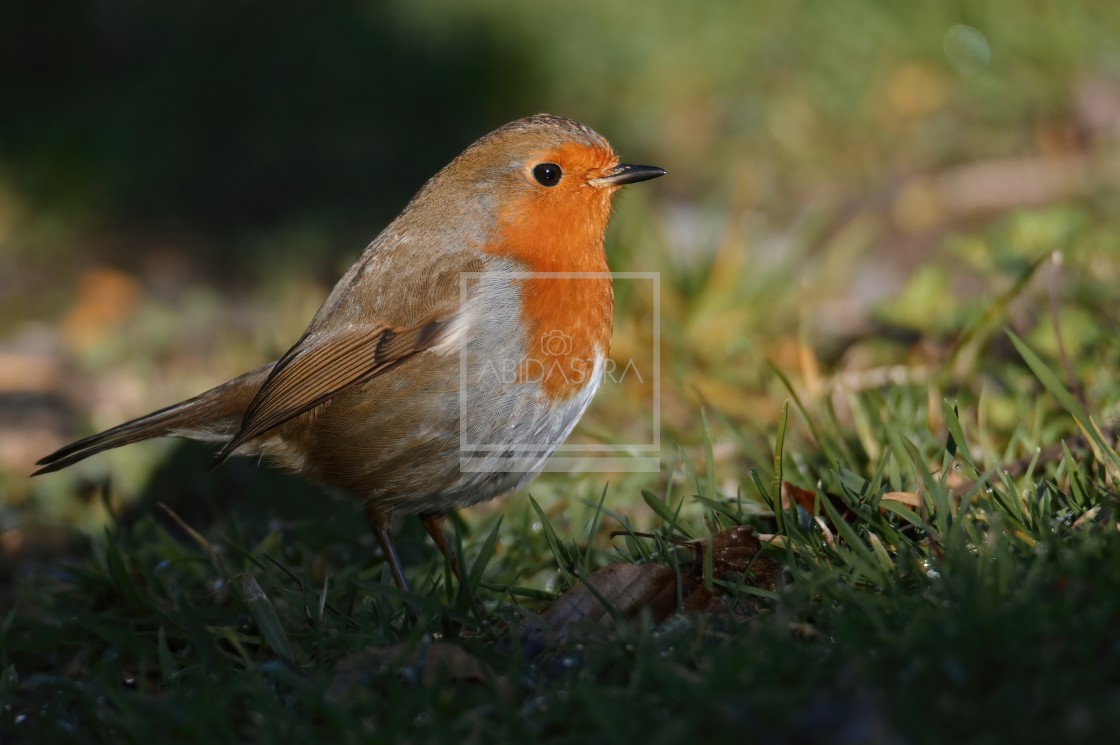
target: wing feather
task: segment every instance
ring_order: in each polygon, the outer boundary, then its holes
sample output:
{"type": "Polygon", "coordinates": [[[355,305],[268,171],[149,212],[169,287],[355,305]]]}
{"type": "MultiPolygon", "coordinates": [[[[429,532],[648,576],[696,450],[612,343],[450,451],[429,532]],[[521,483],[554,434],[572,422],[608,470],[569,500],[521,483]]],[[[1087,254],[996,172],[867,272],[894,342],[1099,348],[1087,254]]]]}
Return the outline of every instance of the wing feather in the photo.
{"type": "Polygon", "coordinates": [[[218,455],[218,462],[222,461],[244,443],[325,402],[339,393],[387,371],[439,343],[442,333],[454,320],[450,318],[430,321],[410,328],[396,329],[385,327],[354,329],[322,337],[314,333],[307,334],[279,360],[247,409],[238,432],[218,455]]]}

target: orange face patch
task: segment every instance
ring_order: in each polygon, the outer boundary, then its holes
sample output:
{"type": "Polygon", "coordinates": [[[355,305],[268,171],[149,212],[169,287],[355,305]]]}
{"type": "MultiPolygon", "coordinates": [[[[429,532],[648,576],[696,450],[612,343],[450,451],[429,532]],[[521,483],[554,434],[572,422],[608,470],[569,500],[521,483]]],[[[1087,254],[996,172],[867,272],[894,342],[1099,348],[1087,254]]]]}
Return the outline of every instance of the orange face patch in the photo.
{"type": "Polygon", "coordinates": [[[563,170],[564,176],[554,187],[531,186],[508,203],[500,218],[500,239],[485,250],[517,260],[536,275],[522,280],[522,320],[527,326],[529,343],[528,356],[518,369],[519,380],[539,380],[544,394],[555,400],[567,399],[582,390],[592,379],[597,354],[607,354],[612,332],[613,293],[603,243],[614,188],[597,188],[587,181],[602,176],[617,163],[617,158],[607,149],[568,144],[535,158],[528,166],[529,171],[537,163],[557,163],[563,170]]]}

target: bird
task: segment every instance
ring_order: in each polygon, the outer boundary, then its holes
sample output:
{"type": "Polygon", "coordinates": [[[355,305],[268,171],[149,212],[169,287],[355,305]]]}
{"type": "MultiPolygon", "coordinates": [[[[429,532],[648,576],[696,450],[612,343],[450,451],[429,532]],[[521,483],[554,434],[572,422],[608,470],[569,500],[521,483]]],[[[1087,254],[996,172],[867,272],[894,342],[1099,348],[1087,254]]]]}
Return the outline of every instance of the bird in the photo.
{"type": "Polygon", "coordinates": [[[537,474],[583,415],[603,378],[613,329],[613,289],[603,242],[614,199],[621,186],[664,176],[662,168],[622,163],[606,139],[584,124],[559,116],[540,114],[512,121],[481,137],[430,178],[344,273],[294,345],[278,359],[193,397],[67,445],[39,460],[33,477],[65,468],[99,452],[151,438],[168,436],[221,443],[215,465],[232,456],[255,456],[361,505],[396,586],[410,588],[390,533],[394,516],[418,514],[439,551],[452,560],[443,526],[446,513],[515,492],[537,474]]]}

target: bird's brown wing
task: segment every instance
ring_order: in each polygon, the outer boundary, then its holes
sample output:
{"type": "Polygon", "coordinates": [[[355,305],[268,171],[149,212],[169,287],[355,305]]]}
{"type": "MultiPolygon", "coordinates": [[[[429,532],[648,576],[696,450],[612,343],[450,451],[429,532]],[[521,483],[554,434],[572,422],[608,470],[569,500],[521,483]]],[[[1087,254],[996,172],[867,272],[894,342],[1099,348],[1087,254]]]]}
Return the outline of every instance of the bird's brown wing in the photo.
{"type": "Polygon", "coordinates": [[[323,403],[343,390],[366,381],[395,367],[411,357],[437,344],[454,316],[417,324],[410,328],[367,327],[334,334],[308,333],[278,361],[246,410],[240,429],[218,455],[218,462],[224,460],[242,444],[323,403]]]}

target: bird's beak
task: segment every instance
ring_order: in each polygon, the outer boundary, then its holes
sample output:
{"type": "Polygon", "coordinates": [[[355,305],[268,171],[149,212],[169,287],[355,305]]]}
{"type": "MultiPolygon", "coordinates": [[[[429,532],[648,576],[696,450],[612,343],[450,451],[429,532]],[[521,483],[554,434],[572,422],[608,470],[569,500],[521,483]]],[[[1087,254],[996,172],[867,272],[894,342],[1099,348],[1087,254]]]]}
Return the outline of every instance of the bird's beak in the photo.
{"type": "Polygon", "coordinates": [[[641,165],[620,164],[615,167],[605,176],[589,180],[590,185],[601,188],[620,186],[652,179],[665,175],[666,171],[658,167],[641,165]]]}

